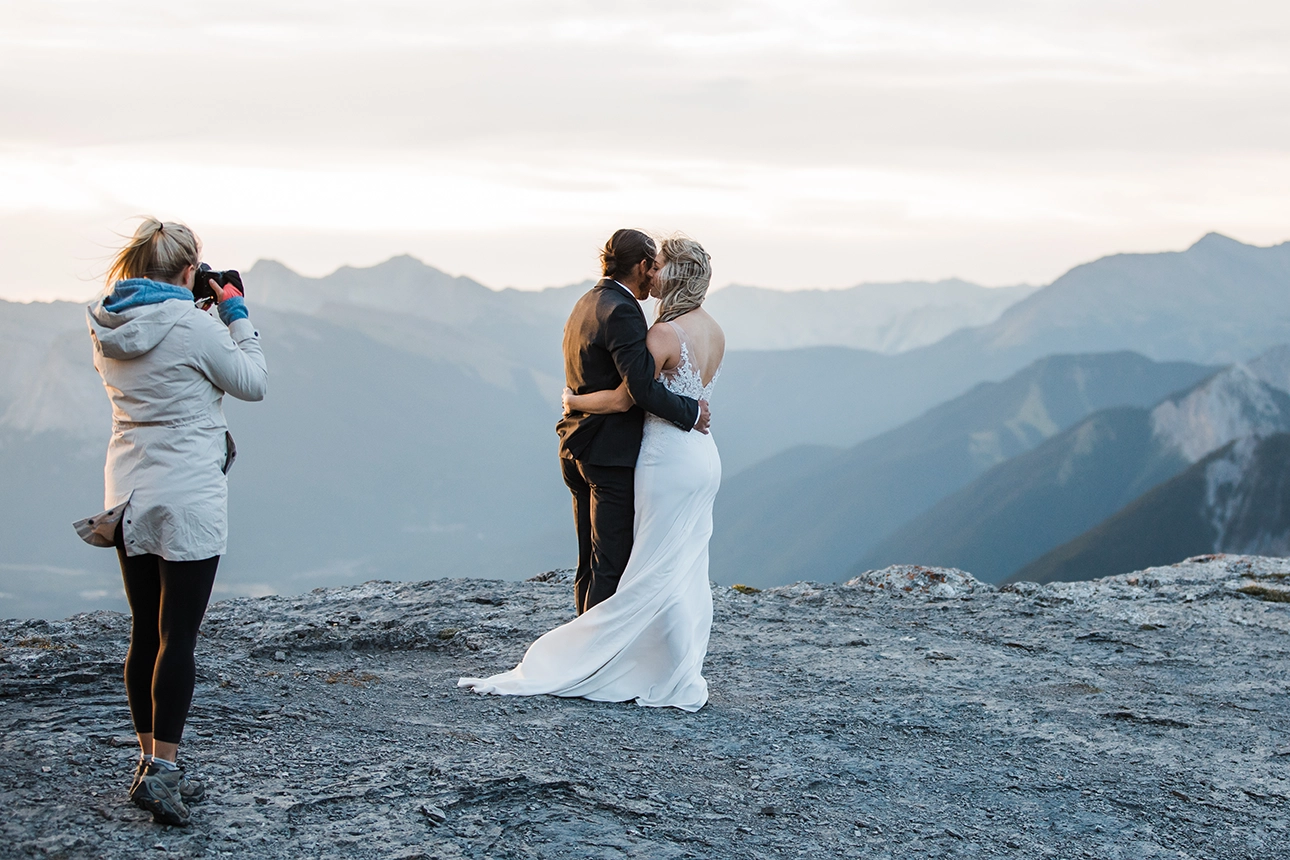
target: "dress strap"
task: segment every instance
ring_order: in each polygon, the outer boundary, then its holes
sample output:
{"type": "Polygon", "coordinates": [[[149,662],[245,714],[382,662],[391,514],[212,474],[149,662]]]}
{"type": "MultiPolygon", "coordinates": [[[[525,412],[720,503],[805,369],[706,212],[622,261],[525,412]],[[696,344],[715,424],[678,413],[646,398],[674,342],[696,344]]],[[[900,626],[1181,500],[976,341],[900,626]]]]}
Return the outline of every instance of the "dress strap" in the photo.
{"type": "Polygon", "coordinates": [[[683,328],[675,320],[670,320],[668,323],[676,333],[681,344],[689,352],[689,346],[688,339],[683,328]]]}

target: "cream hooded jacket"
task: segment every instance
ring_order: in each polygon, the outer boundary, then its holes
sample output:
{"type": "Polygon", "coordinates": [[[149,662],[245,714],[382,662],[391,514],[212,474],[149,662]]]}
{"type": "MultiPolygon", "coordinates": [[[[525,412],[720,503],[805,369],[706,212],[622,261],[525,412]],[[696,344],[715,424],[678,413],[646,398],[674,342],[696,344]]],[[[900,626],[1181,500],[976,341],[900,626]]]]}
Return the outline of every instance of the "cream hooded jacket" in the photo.
{"type": "Polygon", "coordinates": [[[105,505],[108,510],[75,524],[84,539],[98,545],[110,545],[112,532],[120,521],[127,555],[154,554],[171,561],[199,560],[225,554],[227,542],[227,478],[223,469],[232,452],[221,402],[225,393],[249,402],[264,399],[267,387],[267,370],[257,331],[248,319],[236,319],[227,326],[195,306],[191,298],[170,298],[110,312],[112,296],[88,307],[87,315],[96,366],[113,407],[113,426],[105,466],[105,505]]]}

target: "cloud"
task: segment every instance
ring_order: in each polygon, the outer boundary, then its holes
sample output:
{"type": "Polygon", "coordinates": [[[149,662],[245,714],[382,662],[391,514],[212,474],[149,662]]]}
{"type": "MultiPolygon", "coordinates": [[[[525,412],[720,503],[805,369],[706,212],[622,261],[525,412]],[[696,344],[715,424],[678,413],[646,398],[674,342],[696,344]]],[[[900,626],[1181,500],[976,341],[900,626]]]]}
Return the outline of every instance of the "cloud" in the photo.
{"type": "MultiPolygon", "coordinates": [[[[50,0],[0,9],[0,217],[36,217],[31,223],[112,223],[144,210],[180,217],[216,232],[348,236],[338,244],[381,256],[440,247],[456,236],[472,246],[503,246],[533,231],[570,238],[618,222],[758,235],[759,254],[728,259],[732,277],[783,286],[840,285],[868,277],[960,275],[986,281],[1043,280],[1094,253],[1163,241],[1179,247],[1215,227],[1267,242],[1290,234],[1283,194],[1290,132],[1279,107],[1290,102],[1290,7],[1270,2],[1208,3],[825,2],[603,3],[577,2],[196,2],[50,0]],[[803,267],[803,256],[846,248],[848,240],[866,253],[803,267]],[[1037,239],[1049,250],[1039,259],[1006,250],[1037,239]],[[977,254],[983,224],[1001,238],[977,254]],[[378,243],[382,233],[417,246],[378,243]]],[[[550,268],[486,259],[427,259],[495,282],[531,286],[583,278],[582,251],[555,251],[550,268]]],[[[66,295],[76,287],[56,278],[0,273],[0,294],[66,295]]],[[[314,272],[334,258],[312,253],[284,261],[314,272]]],[[[44,266],[33,253],[12,267],[29,274],[44,266]]],[[[261,246],[244,242],[220,250],[232,259],[261,246]]]]}

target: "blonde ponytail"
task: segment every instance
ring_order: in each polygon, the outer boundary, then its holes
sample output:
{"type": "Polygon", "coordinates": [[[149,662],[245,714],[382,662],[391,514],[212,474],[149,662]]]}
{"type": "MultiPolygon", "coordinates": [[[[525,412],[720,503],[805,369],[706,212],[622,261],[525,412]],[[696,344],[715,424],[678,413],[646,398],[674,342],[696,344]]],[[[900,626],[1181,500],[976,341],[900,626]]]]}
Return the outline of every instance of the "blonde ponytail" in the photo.
{"type": "Polygon", "coordinates": [[[198,265],[200,250],[197,238],[187,226],[178,222],[163,222],[146,215],[129,241],[115,256],[107,274],[107,287],[109,291],[117,281],[135,278],[142,278],[173,283],[188,265],[198,265]]]}

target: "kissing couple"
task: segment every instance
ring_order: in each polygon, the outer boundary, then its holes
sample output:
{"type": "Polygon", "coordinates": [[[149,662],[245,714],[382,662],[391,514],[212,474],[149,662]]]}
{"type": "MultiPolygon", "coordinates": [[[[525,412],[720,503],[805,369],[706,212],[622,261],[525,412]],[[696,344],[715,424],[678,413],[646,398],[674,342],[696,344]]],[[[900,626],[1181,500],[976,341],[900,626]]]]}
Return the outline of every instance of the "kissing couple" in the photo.
{"type": "Polygon", "coordinates": [[[603,278],[577,302],[565,326],[563,344],[566,379],[563,417],[557,425],[563,478],[572,493],[579,552],[575,583],[576,618],[535,640],[515,669],[486,678],[461,678],[457,685],[484,694],[529,696],[543,694],[697,711],[708,701],[708,684],[702,672],[713,618],[707,559],[713,504],[721,478],[720,456],[710,432],[708,406],[724,355],[725,333],[702,307],[711,279],[710,257],[699,243],[679,235],[657,243],[638,229],[617,230],[601,251],[603,278]],[[640,302],[651,295],[658,300],[656,322],[649,327],[640,302]]]}

